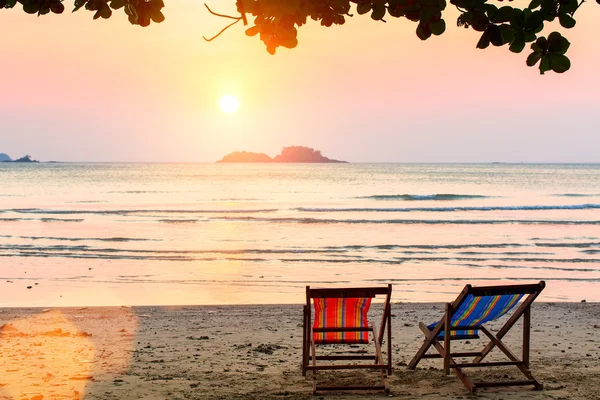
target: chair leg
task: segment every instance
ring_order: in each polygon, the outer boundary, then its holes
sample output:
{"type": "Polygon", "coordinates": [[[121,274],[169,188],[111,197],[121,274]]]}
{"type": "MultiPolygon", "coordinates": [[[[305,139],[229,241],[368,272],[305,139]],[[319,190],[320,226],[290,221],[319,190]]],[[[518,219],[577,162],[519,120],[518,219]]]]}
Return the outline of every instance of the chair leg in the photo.
{"type": "MultiPolygon", "coordinates": [[[[375,347],[376,355],[375,364],[383,364],[383,358],[381,350],[381,346],[379,342],[379,334],[374,325],[373,328],[373,340],[375,347]]],[[[386,371],[385,373],[383,369],[379,369],[380,377],[383,385],[385,389],[385,393],[388,394],[389,392],[389,386],[387,380],[386,371]]]]}
{"type": "MultiPolygon", "coordinates": [[[[476,389],[474,382],[464,374],[460,368],[453,368],[454,373],[470,392],[474,393],[476,389]]],[[[421,349],[427,347],[423,353],[423,355],[426,353],[428,348],[432,345],[444,358],[446,355],[446,351],[436,338],[430,340],[426,340],[421,349]]],[[[430,332],[426,326],[422,322],[418,325],[425,335],[430,335],[430,332]]],[[[456,363],[452,356],[448,353],[449,360],[451,364],[456,364],[456,363]]],[[[416,361],[415,366],[422,357],[422,354],[416,361]]],[[[411,362],[415,361],[416,357],[411,362]]]]}
{"type": "Polygon", "coordinates": [[[419,323],[419,327],[423,332],[426,336],[426,338],[418,352],[417,352],[408,365],[408,369],[414,370],[423,357],[427,352],[432,345],[432,341],[436,338],[429,339],[430,333],[426,326],[422,323],[423,322],[419,323]]]}
{"type": "Polygon", "coordinates": [[[305,305],[303,309],[303,330],[302,353],[302,376],[306,376],[306,368],[308,364],[308,357],[307,334],[307,330],[308,326],[307,321],[307,306],[305,305]]]}
{"type": "MultiPolygon", "coordinates": [[[[312,355],[312,366],[316,368],[316,348],[315,343],[313,339],[312,329],[310,329],[310,340],[312,355]]],[[[313,394],[317,395],[317,384],[316,371],[317,370],[313,369],[312,374],[313,390],[313,394]]]]}
{"type": "Polygon", "coordinates": [[[391,308],[388,308],[388,312],[387,319],[388,317],[387,332],[387,348],[388,370],[387,372],[388,376],[392,376],[392,345],[391,324],[391,308]]]}
{"type": "MultiPolygon", "coordinates": [[[[463,373],[461,368],[451,368],[455,374],[459,379],[472,394],[476,391],[476,386],[474,382],[463,373]]],[[[432,344],[441,355],[445,357],[447,355],[450,363],[452,364],[456,364],[455,360],[451,357],[449,352],[447,353],[445,348],[440,344],[438,340],[434,340],[432,344]]]]}
{"type": "Polygon", "coordinates": [[[531,310],[529,305],[525,310],[523,316],[523,337],[522,354],[522,358],[526,368],[529,369],[530,353],[530,337],[531,315],[531,310]]]}
{"type": "MultiPolygon", "coordinates": [[[[516,362],[520,361],[501,340],[494,335],[485,327],[481,327],[481,331],[494,343],[495,347],[498,347],[511,361],[516,362]]],[[[534,382],[533,384],[536,390],[542,390],[543,386],[533,375],[527,366],[520,364],[515,366],[522,372],[525,377],[534,382]]]]}

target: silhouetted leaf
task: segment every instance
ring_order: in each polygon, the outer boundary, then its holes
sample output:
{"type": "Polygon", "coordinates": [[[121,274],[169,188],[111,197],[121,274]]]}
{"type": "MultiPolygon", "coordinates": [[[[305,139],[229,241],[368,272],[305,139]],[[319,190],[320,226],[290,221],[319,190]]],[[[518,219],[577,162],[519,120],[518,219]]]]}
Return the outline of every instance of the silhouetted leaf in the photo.
{"type": "Polygon", "coordinates": [[[166,19],[165,18],[162,12],[158,10],[151,10],[150,15],[153,22],[158,23],[162,22],[166,19]]]}
{"type": "Polygon", "coordinates": [[[578,6],[578,0],[561,0],[559,10],[558,9],[559,14],[573,13],[577,10],[578,6]]]}
{"type": "Polygon", "coordinates": [[[34,14],[38,13],[39,9],[39,4],[35,3],[27,3],[29,4],[24,4],[23,7],[24,12],[28,13],[29,14],[34,14]]]}
{"type": "Polygon", "coordinates": [[[143,27],[146,27],[150,25],[150,21],[151,19],[149,13],[138,13],[138,24],[143,27]]]}
{"type": "Polygon", "coordinates": [[[544,50],[536,43],[531,43],[531,49],[535,52],[542,54],[544,53],[544,50]]]}
{"type": "Polygon", "coordinates": [[[53,3],[50,7],[51,11],[56,14],[60,14],[63,13],[65,8],[63,4],[59,2],[55,2],[57,3],[53,3]]]}
{"type": "Polygon", "coordinates": [[[490,43],[490,36],[488,30],[486,30],[482,35],[476,46],[476,48],[484,49],[488,47],[490,43]]]}
{"type": "Polygon", "coordinates": [[[552,32],[548,37],[548,46],[547,48],[549,53],[558,54],[565,54],[570,46],[570,42],[558,32],[552,32]]]}
{"type": "MultiPolygon", "coordinates": [[[[104,19],[108,19],[112,15],[112,11],[108,5],[106,4],[104,4],[97,13],[100,16],[104,19]]],[[[94,20],[95,19],[98,17],[94,16],[94,20]]]]}
{"type": "Polygon", "coordinates": [[[510,43],[513,41],[514,37],[514,32],[510,25],[506,24],[502,24],[499,28],[502,35],[503,41],[505,43],[510,43]]]}
{"type": "Polygon", "coordinates": [[[419,23],[417,27],[416,32],[417,36],[422,40],[426,40],[430,37],[432,32],[429,28],[430,27],[425,26],[421,23],[419,23]]]}
{"type": "Polygon", "coordinates": [[[492,22],[498,23],[509,22],[511,19],[513,15],[513,8],[509,6],[504,6],[499,9],[492,20],[492,22]]]}
{"type": "Polygon", "coordinates": [[[385,15],[386,9],[385,4],[381,3],[376,3],[374,4],[373,5],[373,10],[371,14],[371,18],[375,20],[382,20],[385,15]]]}
{"type": "Polygon", "coordinates": [[[510,23],[513,28],[517,30],[522,30],[524,27],[524,23],[525,19],[523,10],[518,9],[514,9],[513,12],[512,19],[511,17],[510,23]]]}
{"type": "Polygon", "coordinates": [[[126,0],[112,0],[110,3],[110,7],[113,9],[119,9],[125,6],[126,0]]]}
{"type": "Polygon", "coordinates": [[[569,15],[567,14],[559,14],[559,21],[561,25],[565,28],[571,28],[575,26],[576,22],[576,20],[569,15]]]}
{"type": "Polygon", "coordinates": [[[136,16],[136,22],[137,20],[137,13],[136,9],[134,5],[130,3],[126,3],[124,9],[125,13],[129,16],[136,16]]]}
{"type": "Polygon", "coordinates": [[[542,57],[542,53],[536,52],[532,52],[528,57],[526,61],[526,64],[531,67],[532,66],[534,66],[542,57]]]}
{"type": "Polygon", "coordinates": [[[245,31],[246,35],[250,36],[254,36],[259,33],[259,27],[257,26],[252,26],[245,31]]]}
{"type": "Polygon", "coordinates": [[[371,12],[371,3],[363,3],[357,5],[357,12],[360,16],[361,15],[368,13],[370,10],[371,12]]]}
{"type": "Polygon", "coordinates": [[[570,60],[565,55],[561,54],[550,54],[547,56],[550,67],[554,72],[559,73],[563,73],[570,69],[570,60]]]}
{"type": "Polygon", "coordinates": [[[86,4],[88,0],[75,0],[74,5],[73,13],[74,12],[78,10],[86,4]]]}
{"type": "Polygon", "coordinates": [[[548,56],[546,55],[541,58],[540,67],[539,65],[540,73],[543,74],[551,69],[548,56]]]}
{"type": "Polygon", "coordinates": [[[541,24],[543,24],[543,17],[541,12],[540,11],[536,11],[525,17],[525,29],[532,31],[534,31],[538,30],[541,24]]]}
{"type": "Polygon", "coordinates": [[[509,48],[509,50],[515,53],[519,53],[524,49],[525,45],[525,41],[524,34],[521,32],[516,34],[509,48]]]}
{"type": "Polygon", "coordinates": [[[431,26],[431,30],[432,34],[436,35],[440,35],[444,33],[446,26],[445,22],[443,19],[439,19],[441,20],[432,23],[431,26]]]}
{"type": "Polygon", "coordinates": [[[486,14],[479,10],[476,10],[472,12],[473,16],[471,22],[471,26],[472,26],[474,30],[482,32],[486,30],[489,23],[489,20],[486,14]]]}
{"type": "Polygon", "coordinates": [[[138,23],[138,15],[136,14],[132,14],[134,15],[129,15],[128,18],[129,22],[134,25],[138,23]]]}
{"type": "Polygon", "coordinates": [[[525,31],[524,34],[524,38],[527,43],[535,41],[537,38],[536,34],[533,32],[529,32],[525,31]]]}
{"type": "Polygon", "coordinates": [[[534,9],[538,7],[542,4],[542,0],[532,0],[529,5],[528,8],[533,10],[534,9]]]}
{"type": "MultiPolygon", "coordinates": [[[[544,52],[548,50],[548,41],[545,37],[541,37],[536,40],[535,44],[540,48],[542,52],[544,52]]],[[[532,43],[532,47],[533,49],[533,45],[532,43]]]]}
{"type": "Polygon", "coordinates": [[[489,32],[489,38],[491,43],[495,46],[501,46],[505,43],[504,42],[499,26],[495,25],[490,25],[486,31],[487,32],[489,32]]]}

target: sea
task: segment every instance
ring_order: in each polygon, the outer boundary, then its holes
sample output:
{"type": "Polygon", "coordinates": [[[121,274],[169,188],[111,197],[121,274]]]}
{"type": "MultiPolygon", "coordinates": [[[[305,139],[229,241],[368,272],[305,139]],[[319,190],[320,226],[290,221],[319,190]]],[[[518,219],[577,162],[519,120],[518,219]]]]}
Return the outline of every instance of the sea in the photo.
{"type": "Polygon", "coordinates": [[[542,301],[600,301],[600,164],[335,164],[109,163],[1,163],[0,168],[0,306],[88,306],[155,305],[264,304],[304,303],[306,287],[337,287],[393,285],[393,300],[399,302],[452,301],[465,284],[489,285],[546,281],[542,301]]]}

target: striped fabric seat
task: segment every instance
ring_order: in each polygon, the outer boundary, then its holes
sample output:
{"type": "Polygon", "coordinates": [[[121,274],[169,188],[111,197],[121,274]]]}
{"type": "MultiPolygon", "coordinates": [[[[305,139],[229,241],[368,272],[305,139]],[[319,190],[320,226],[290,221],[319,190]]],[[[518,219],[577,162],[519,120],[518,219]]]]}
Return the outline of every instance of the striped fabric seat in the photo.
{"type": "MultiPolygon", "coordinates": [[[[523,294],[507,295],[485,296],[475,296],[469,294],[453,315],[451,319],[451,324],[453,327],[458,326],[472,326],[481,325],[487,322],[500,318],[512,309],[521,299],[524,295],[523,294]]],[[[461,330],[459,331],[452,331],[451,339],[464,339],[479,338],[479,334],[478,330],[461,330]]],[[[427,327],[431,331],[434,329],[438,322],[435,322],[427,327]]],[[[438,338],[444,338],[444,331],[440,331],[438,338]]]]}
{"type": "MultiPolygon", "coordinates": [[[[367,315],[371,302],[371,298],[314,298],[314,305],[315,315],[313,329],[318,328],[345,328],[368,327],[367,315]]],[[[361,331],[357,332],[314,332],[314,342],[317,344],[335,344],[339,343],[352,344],[365,344],[369,342],[368,331],[361,331]]]]}

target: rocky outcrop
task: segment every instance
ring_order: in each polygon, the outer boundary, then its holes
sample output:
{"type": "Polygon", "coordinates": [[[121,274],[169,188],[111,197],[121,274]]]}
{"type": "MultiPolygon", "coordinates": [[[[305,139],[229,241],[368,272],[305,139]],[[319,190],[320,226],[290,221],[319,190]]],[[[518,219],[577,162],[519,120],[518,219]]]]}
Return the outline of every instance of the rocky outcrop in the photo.
{"type": "Polygon", "coordinates": [[[237,151],[229,154],[222,158],[219,162],[257,162],[264,163],[268,162],[283,163],[345,163],[345,161],[341,161],[328,158],[322,155],[320,151],[308,147],[300,146],[290,146],[282,149],[282,153],[272,158],[263,153],[257,153],[242,151],[237,151]]]}

